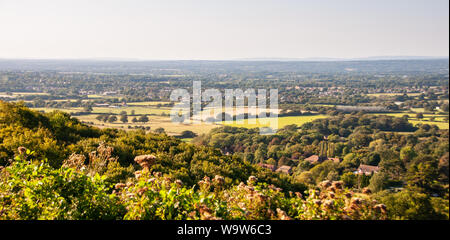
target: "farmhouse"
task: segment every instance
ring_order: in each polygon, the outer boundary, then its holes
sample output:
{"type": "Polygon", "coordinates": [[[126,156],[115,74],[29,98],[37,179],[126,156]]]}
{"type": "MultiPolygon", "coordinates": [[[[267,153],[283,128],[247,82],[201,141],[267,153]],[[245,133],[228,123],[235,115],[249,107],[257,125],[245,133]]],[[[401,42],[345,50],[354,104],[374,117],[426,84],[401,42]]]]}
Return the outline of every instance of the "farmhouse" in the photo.
{"type": "Polygon", "coordinates": [[[307,161],[311,163],[312,164],[314,164],[319,163],[324,161],[326,159],[323,157],[321,157],[317,155],[313,155],[309,157],[304,160],[307,161]]]}
{"type": "Polygon", "coordinates": [[[355,173],[355,174],[359,174],[370,175],[379,171],[379,167],[377,166],[373,166],[361,164],[355,173]]]}

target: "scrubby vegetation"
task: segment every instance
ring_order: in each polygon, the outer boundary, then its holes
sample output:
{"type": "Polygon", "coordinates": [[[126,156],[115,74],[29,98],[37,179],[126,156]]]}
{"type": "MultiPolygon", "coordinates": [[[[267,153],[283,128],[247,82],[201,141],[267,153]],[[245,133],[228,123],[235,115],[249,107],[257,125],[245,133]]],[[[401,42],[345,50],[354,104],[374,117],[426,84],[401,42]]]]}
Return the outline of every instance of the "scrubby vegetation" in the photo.
{"type": "Polygon", "coordinates": [[[45,114],[33,111],[20,104],[0,102],[0,219],[298,219],[302,220],[317,219],[448,219],[448,131],[424,125],[414,129],[405,119],[382,116],[341,114],[333,118],[317,120],[300,128],[293,126],[286,127],[273,136],[260,136],[253,130],[225,127],[196,138],[193,145],[163,134],[95,128],[83,124],[68,114],[57,111],[45,114]],[[311,154],[343,157],[343,162],[326,161],[312,165],[304,160],[311,154]],[[360,163],[379,165],[381,170],[373,175],[358,175],[353,172],[360,163]],[[261,163],[272,163],[278,167],[284,165],[293,167],[292,175],[260,167],[261,163]],[[403,135],[385,132],[400,127],[413,134],[403,135]]]}
{"type": "Polygon", "coordinates": [[[7,167],[1,169],[0,196],[0,219],[124,219],[143,220],[200,219],[204,220],[225,219],[277,219],[281,220],[300,219],[385,219],[387,215],[386,206],[375,201],[367,194],[354,194],[344,189],[342,182],[324,182],[319,188],[306,191],[305,197],[299,192],[285,194],[283,190],[267,183],[259,183],[256,177],[250,176],[246,184],[242,182],[238,185],[227,187],[224,177],[217,175],[212,179],[205,177],[194,186],[185,185],[182,181],[165,176],[160,172],[151,173],[150,168],[155,163],[156,157],[149,155],[137,157],[136,160],[144,169],[134,172],[134,177],[123,183],[114,184],[108,181],[109,174],[101,175],[99,166],[108,166],[115,162],[115,158],[104,158],[96,163],[97,159],[92,159],[86,167],[82,162],[70,160],[60,168],[54,169],[45,161],[39,161],[32,158],[33,152],[20,147],[18,157],[7,167]]]}

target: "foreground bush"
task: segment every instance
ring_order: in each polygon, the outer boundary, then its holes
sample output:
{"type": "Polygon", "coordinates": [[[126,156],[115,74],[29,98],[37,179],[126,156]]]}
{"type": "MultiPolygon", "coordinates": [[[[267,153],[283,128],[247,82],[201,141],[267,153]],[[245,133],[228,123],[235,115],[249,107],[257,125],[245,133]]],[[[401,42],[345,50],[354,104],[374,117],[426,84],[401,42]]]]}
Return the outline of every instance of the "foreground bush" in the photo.
{"type": "Polygon", "coordinates": [[[126,183],[118,183],[114,185],[108,180],[107,171],[102,171],[116,159],[106,159],[103,168],[98,168],[99,155],[94,155],[97,162],[86,165],[81,161],[77,161],[72,157],[60,169],[54,169],[45,161],[32,160],[33,153],[22,148],[20,153],[10,165],[1,169],[0,194],[0,219],[122,219],[145,220],[179,220],[183,219],[198,220],[236,219],[253,220],[259,219],[286,220],[296,219],[301,220],[326,219],[336,220],[355,219],[386,219],[386,206],[372,201],[369,193],[356,195],[344,189],[341,182],[324,182],[316,189],[312,189],[304,193],[284,193],[282,189],[263,183],[259,183],[256,177],[250,177],[247,182],[227,188],[223,177],[217,176],[213,179],[206,177],[191,188],[187,186],[180,180],[170,178],[149,170],[156,158],[152,155],[145,155],[136,158],[136,162],[142,167],[142,171],[136,171],[133,178],[129,178],[126,183]],[[94,172],[95,165],[104,175],[94,172]]]}
{"type": "Polygon", "coordinates": [[[0,195],[0,219],[120,219],[124,213],[124,207],[120,204],[115,196],[108,193],[109,187],[104,180],[106,178],[97,174],[92,177],[71,168],[66,168],[54,169],[45,161],[39,161],[27,160],[27,157],[33,153],[29,151],[18,156],[11,165],[1,170],[0,195]]]}

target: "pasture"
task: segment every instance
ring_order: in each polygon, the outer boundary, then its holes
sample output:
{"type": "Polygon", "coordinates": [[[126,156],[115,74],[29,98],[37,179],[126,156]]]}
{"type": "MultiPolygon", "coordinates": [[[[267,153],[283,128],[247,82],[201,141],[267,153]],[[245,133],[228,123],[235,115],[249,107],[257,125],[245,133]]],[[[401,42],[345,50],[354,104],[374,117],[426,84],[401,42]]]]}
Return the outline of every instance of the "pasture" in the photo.
{"type": "Polygon", "coordinates": [[[155,116],[148,116],[150,122],[144,123],[132,123],[131,121],[132,117],[128,117],[128,123],[123,123],[119,121],[113,123],[105,122],[100,121],[96,119],[97,114],[89,114],[91,115],[76,116],[79,120],[97,127],[104,128],[117,128],[127,130],[133,130],[135,126],[150,127],[150,132],[158,128],[164,128],[165,132],[169,135],[180,135],[184,130],[189,130],[199,135],[207,133],[214,128],[221,127],[217,124],[202,123],[196,124],[186,124],[176,123],[172,122],[169,117],[155,116]]]}
{"type": "MultiPolygon", "coordinates": [[[[438,114],[423,114],[424,118],[422,119],[417,119],[415,113],[410,113],[404,112],[406,113],[391,113],[375,114],[378,115],[384,115],[396,117],[402,117],[406,115],[409,117],[408,121],[414,125],[421,123],[422,124],[436,125],[441,129],[449,129],[449,124],[447,120],[445,119],[448,119],[448,115],[438,114]]],[[[420,112],[420,108],[418,111],[420,112]]]]}
{"type": "Polygon", "coordinates": [[[258,119],[256,119],[256,124],[249,123],[248,119],[241,121],[233,121],[223,122],[223,125],[231,126],[235,127],[254,128],[265,127],[269,127],[271,122],[273,124],[278,124],[278,129],[283,128],[284,126],[296,124],[294,125],[301,126],[306,123],[311,122],[317,119],[321,119],[329,117],[325,115],[313,115],[311,116],[291,116],[287,117],[269,118],[265,119],[261,121],[258,119]],[[266,122],[270,120],[270,123],[266,122]]]}
{"type": "MultiPolygon", "coordinates": [[[[405,94],[403,93],[370,93],[372,94],[367,94],[367,96],[378,97],[388,97],[401,96],[405,94]]],[[[423,93],[406,93],[408,96],[412,97],[421,95],[423,93]]]]}

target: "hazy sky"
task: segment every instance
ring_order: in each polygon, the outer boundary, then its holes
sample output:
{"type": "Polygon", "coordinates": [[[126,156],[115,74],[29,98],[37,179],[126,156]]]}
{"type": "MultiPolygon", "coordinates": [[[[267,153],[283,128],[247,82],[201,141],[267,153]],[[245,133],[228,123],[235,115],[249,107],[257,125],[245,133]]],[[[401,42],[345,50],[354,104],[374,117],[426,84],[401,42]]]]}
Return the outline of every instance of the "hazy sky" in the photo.
{"type": "Polygon", "coordinates": [[[53,0],[0,0],[0,58],[130,58],[153,59],[200,59],[279,58],[330,57],[348,58],[372,56],[448,56],[449,48],[449,0],[443,0],[122,0],[53,0]]]}

